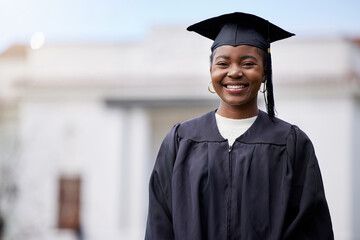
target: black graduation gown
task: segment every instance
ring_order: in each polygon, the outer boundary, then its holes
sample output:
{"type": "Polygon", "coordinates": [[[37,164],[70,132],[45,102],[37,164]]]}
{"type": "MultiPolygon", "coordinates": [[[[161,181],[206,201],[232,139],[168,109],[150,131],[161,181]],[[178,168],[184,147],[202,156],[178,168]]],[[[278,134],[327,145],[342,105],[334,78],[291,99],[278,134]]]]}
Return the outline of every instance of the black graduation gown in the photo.
{"type": "Polygon", "coordinates": [[[245,240],[312,239],[316,240],[333,239],[332,225],[326,200],[320,171],[311,141],[299,128],[276,118],[272,120],[261,110],[254,124],[229,147],[227,141],[220,134],[216,124],[215,110],[199,117],[174,126],[163,141],[150,179],[149,196],[149,209],[145,240],[233,240],[238,239],[245,240]]]}

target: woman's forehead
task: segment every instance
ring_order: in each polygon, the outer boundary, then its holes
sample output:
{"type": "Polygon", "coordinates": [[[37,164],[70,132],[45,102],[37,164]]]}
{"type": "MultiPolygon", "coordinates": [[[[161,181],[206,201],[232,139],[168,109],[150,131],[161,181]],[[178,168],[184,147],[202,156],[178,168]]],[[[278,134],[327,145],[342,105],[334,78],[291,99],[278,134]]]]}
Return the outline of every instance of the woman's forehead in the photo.
{"type": "Polygon", "coordinates": [[[263,51],[257,47],[252,46],[248,45],[240,45],[236,46],[228,45],[223,45],[214,49],[213,54],[214,56],[217,55],[227,54],[231,55],[246,54],[254,54],[260,56],[262,56],[262,53],[263,51]]]}

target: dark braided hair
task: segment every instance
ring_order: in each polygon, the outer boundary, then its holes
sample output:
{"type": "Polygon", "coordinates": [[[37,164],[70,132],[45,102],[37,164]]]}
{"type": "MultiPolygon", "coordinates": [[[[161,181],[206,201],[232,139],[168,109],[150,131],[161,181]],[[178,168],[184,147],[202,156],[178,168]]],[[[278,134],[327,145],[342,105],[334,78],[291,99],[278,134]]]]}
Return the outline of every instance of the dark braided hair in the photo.
{"type": "Polygon", "coordinates": [[[270,48],[268,48],[268,53],[266,53],[266,78],[265,83],[266,89],[264,93],[264,97],[266,105],[268,116],[272,119],[274,118],[275,114],[275,107],[273,90],[272,75],[272,64],[271,57],[270,48]]]}

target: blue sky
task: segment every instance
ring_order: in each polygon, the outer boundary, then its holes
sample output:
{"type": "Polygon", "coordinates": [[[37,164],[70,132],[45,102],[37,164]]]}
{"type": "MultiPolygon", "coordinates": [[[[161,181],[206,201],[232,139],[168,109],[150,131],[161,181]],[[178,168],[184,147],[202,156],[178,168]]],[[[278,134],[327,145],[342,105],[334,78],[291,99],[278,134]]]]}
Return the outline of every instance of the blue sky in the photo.
{"type": "Polygon", "coordinates": [[[44,32],[47,42],[116,42],[142,38],[146,35],[152,25],[161,24],[181,24],[185,26],[206,18],[230,12],[241,11],[258,15],[298,35],[321,35],[326,34],[348,36],[360,36],[360,0],[301,0],[297,1],[261,0],[249,1],[237,0],[219,1],[209,0],[205,1],[185,0],[174,1],[170,0],[131,0],[127,1],[119,0],[0,0],[0,51],[13,44],[20,43],[28,43],[32,34],[39,31],[44,32]]]}

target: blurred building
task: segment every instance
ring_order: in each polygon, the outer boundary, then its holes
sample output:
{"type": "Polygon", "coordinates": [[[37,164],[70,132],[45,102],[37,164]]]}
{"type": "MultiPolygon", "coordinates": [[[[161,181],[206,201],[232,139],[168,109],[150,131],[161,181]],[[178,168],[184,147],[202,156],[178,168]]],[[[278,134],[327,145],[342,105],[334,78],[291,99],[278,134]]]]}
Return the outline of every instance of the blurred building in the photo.
{"type": "MultiPolygon", "coordinates": [[[[13,46],[0,55],[0,213],[5,219],[5,240],[25,240],[119,239],[134,240],[143,239],[146,219],[148,179],[161,141],[173,124],[200,115],[217,107],[217,96],[208,93],[210,41],[186,32],[183,27],[156,27],[144,41],[113,44],[49,44],[35,51],[27,46],[13,46]]],[[[332,217],[336,239],[347,240],[360,239],[360,177],[357,173],[360,169],[360,44],[353,39],[333,38],[309,39],[294,38],[273,45],[272,49],[276,107],[279,117],[297,125],[307,133],[314,143],[322,172],[327,197],[332,217]]]]}

